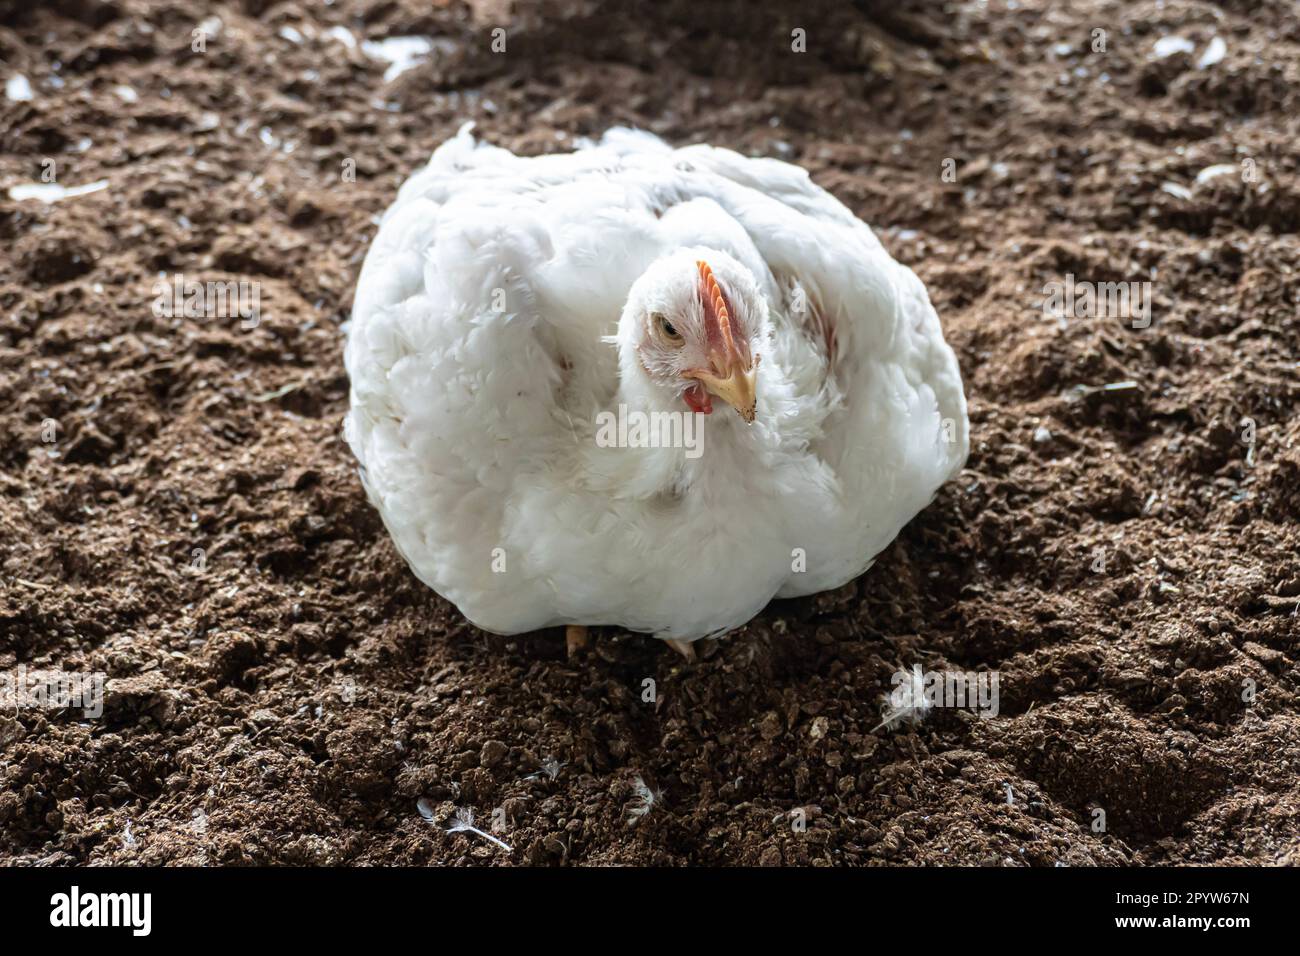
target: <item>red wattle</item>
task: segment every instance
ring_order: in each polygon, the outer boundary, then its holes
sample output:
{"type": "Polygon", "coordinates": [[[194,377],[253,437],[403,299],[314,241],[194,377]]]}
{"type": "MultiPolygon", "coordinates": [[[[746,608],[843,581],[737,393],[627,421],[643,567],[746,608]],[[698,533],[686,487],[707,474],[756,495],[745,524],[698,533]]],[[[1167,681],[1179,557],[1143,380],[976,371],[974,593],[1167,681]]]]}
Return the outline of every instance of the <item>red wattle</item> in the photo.
{"type": "Polygon", "coordinates": [[[683,396],[686,403],[695,413],[711,414],[712,410],[711,396],[703,386],[698,383],[689,387],[683,396]]]}

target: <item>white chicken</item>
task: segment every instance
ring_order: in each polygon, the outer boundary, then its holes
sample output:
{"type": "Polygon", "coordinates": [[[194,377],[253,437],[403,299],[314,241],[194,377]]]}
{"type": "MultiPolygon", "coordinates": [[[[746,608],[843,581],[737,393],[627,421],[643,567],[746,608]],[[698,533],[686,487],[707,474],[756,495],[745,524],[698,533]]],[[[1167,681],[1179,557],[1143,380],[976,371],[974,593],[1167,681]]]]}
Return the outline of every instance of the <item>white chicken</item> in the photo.
{"type": "Polygon", "coordinates": [[[652,135],[620,128],[571,154],[527,158],[475,141],[467,125],[404,184],[379,229],[360,276],[346,347],[352,402],[345,429],[369,496],[412,570],[481,629],[506,635],[566,624],[570,651],[585,642],[586,625],[608,625],[655,635],[690,657],[690,642],[745,625],[770,601],[833,589],[861,574],[967,458],[968,420],[959,368],[921,281],[886,252],[869,228],[797,166],[702,145],[673,149],[652,135]]]}

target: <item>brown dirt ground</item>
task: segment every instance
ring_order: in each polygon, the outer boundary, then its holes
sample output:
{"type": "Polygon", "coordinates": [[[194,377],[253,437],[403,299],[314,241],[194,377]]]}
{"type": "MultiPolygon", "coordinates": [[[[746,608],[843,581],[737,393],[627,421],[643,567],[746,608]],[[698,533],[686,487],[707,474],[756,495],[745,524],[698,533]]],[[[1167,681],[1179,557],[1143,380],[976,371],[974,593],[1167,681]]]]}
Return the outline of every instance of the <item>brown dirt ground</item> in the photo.
{"type": "Polygon", "coordinates": [[[1300,28],[1291,2],[1146,2],[728,5],[572,2],[478,4],[345,0],[326,5],[61,0],[0,4],[0,57],[36,87],[32,102],[0,102],[0,187],[37,180],[47,157],[68,186],[108,178],[108,190],[53,205],[0,199],[0,665],[105,671],[110,678],[104,719],[30,708],[0,714],[0,859],[12,863],[569,864],[1151,864],[1300,862],[1300,617],[1300,389],[1298,385],[1300,28]],[[619,122],[798,162],[854,209],[926,281],[966,374],[974,434],[970,463],[860,581],[817,598],[776,604],[693,666],[644,637],[601,632],[591,652],[567,662],[558,633],[504,639],[477,632],[408,572],[364,498],[339,431],[347,394],[339,331],[375,220],[406,175],[466,119],[514,151],[556,151],[619,122]],[[892,672],[913,665],[999,671],[1001,716],[945,711],[915,727],[875,731],[892,672]],[[1044,282],[1077,278],[1153,281],[1154,323],[1142,331],[1114,319],[1047,320],[1038,307],[1044,282]],[[150,308],[157,273],[262,282],[263,323],[155,317],[150,308]],[[369,38],[423,33],[440,39],[436,58],[385,84],[382,65],[321,35],[335,24],[369,38]],[[499,808],[511,853],[444,826],[465,806],[486,826],[499,808]],[[1201,168],[1250,159],[1259,175],[1194,182],[1201,168]],[[1197,52],[1152,60],[1154,40],[1174,32],[1196,41],[1197,52]],[[190,51],[191,29],[212,13],[224,23],[204,54],[190,51]],[[1228,44],[1223,62],[1198,70],[1195,58],[1216,33],[1228,44]],[[637,777],[660,796],[634,823],[637,777]],[[489,29],[504,25],[508,52],[491,55],[489,29]],[[808,53],[789,52],[792,28],[808,30],[808,53]],[[1243,417],[1258,423],[1254,445],[1242,442],[1243,417]],[[641,702],[644,679],[657,681],[657,703],[641,702]]]}

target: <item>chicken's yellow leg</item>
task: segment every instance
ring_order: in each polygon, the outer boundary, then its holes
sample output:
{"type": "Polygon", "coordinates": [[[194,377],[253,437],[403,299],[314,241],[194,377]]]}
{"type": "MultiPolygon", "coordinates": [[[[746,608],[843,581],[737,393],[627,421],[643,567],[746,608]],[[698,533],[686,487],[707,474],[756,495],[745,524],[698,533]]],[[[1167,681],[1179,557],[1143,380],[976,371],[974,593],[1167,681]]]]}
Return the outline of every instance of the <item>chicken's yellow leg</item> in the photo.
{"type": "Polygon", "coordinates": [[[693,642],[674,639],[666,639],[665,642],[675,651],[681,655],[687,662],[694,662],[696,658],[693,642]]]}
{"type": "Polygon", "coordinates": [[[574,657],[578,650],[584,648],[588,645],[588,628],[584,625],[571,624],[566,626],[566,644],[567,656],[570,658],[574,657]]]}

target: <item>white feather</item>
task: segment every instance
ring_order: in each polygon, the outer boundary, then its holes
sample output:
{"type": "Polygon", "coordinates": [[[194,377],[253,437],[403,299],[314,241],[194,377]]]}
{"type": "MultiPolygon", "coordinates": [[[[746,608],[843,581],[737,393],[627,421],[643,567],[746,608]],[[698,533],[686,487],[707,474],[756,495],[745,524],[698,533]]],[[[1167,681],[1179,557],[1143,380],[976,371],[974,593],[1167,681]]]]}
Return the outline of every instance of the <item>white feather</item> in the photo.
{"type": "Polygon", "coordinates": [[[362,270],[345,352],[352,390],[346,430],[370,497],[414,572],[486,631],[515,633],[568,623],[617,626],[688,641],[743,625],[770,600],[834,588],[860,574],[966,459],[968,423],[960,373],[922,283],[887,254],[869,228],[795,166],[700,145],[674,150],[650,134],[614,129],[600,143],[571,154],[524,158],[474,140],[467,126],[406,183],[385,216],[362,270]],[[679,449],[595,449],[595,415],[625,402],[642,407],[655,403],[620,367],[619,320],[635,280],[665,255],[700,246],[748,271],[771,319],[770,342],[759,366],[758,419],[752,427],[720,409],[705,419],[704,454],[692,461],[679,449]],[[796,570],[795,548],[806,554],[806,570],[796,570]]]}

